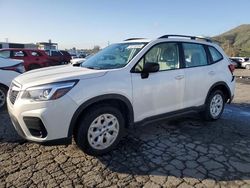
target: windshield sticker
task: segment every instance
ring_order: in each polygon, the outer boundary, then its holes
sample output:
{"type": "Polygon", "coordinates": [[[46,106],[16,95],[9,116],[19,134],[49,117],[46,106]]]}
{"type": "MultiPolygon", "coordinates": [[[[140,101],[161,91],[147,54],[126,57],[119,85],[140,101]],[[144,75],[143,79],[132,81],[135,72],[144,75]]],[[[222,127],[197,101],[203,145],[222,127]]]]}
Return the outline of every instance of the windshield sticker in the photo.
{"type": "Polygon", "coordinates": [[[144,45],[145,44],[141,44],[137,45],[130,45],[126,48],[129,49],[139,49],[143,47],[144,45]]]}

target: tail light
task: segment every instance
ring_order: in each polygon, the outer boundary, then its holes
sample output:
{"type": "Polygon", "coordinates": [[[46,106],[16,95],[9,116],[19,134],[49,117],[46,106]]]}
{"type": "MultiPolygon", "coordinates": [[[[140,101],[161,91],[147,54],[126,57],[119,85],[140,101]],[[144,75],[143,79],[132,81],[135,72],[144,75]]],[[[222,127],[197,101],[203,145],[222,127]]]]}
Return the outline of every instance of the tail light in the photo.
{"type": "Polygon", "coordinates": [[[229,64],[228,67],[230,71],[232,74],[232,76],[235,69],[235,66],[233,64],[229,64]]]}
{"type": "Polygon", "coordinates": [[[2,70],[6,70],[15,71],[22,74],[23,73],[25,72],[25,67],[24,69],[23,63],[19,63],[21,64],[17,64],[13,66],[5,67],[1,68],[2,70]]]}

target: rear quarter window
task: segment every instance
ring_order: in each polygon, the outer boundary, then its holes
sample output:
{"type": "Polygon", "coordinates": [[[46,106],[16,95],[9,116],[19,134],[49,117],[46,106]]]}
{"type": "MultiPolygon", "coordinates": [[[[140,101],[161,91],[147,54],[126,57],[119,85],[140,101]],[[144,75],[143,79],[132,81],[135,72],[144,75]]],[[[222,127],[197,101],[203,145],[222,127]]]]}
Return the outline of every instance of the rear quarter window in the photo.
{"type": "Polygon", "coordinates": [[[221,53],[215,48],[211,46],[208,47],[208,48],[211,55],[212,61],[212,63],[215,63],[223,59],[223,57],[221,53]]]}

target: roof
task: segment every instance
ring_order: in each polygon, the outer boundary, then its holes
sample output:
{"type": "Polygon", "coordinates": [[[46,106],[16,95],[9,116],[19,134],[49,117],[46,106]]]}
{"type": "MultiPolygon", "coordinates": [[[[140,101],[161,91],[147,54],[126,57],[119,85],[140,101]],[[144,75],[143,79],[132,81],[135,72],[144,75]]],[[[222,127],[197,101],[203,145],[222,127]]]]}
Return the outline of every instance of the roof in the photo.
{"type": "Polygon", "coordinates": [[[1,49],[0,50],[0,51],[9,50],[14,50],[27,51],[44,51],[44,50],[29,48],[3,48],[1,49]]]}

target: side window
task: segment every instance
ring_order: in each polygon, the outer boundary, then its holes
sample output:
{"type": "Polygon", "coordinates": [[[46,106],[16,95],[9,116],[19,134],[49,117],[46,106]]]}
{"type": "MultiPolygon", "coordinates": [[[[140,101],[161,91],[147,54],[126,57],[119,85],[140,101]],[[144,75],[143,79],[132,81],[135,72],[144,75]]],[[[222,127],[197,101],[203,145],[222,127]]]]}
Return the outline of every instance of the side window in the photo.
{"type": "Polygon", "coordinates": [[[24,57],[25,55],[26,54],[22,51],[13,51],[13,57],[24,57]]]}
{"type": "Polygon", "coordinates": [[[10,58],[10,51],[0,51],[0,56],[6,58],[10,58]]]}
{"type": "Polygon", "coordinates": [[[178,69],[180,65],[179,60],[179,55],[178,44],[174,43],[162,43],[156,45],[148,51],[136,66],[135,69],[137,71],[142,71],[145,63],[149,63],[147,62],[154,63],[158,63],[160,67],[160,71],[175,69],[178,69]]]}
{"type": "Polygon", "coordinates": [[[206,52],[203,46],[204,45],[189,43],[183,43],[184,54],[185,58],[185,66],[188,67],[192,67],[203,66],[208,64],[206,52]]]}
{"type": "Polygon", "coordinates": [[[34,51],[31,51],[31,55],[34,56],[39,57],[37,56],[41,56],[38,52],[34,51]]]}
{"type": "Polygon", "coordinates": [[[62,54],[60,52],[56,51],[52,51],[51,54],[51,56],[62,56],[62,54]]]}
{"type": "Polygon", "coordinates": [[[213,47],[209,46],[208,48],[212,57],[213,63],[217,62],[223,59],[223,57],[219,51],[213,47]]]}

